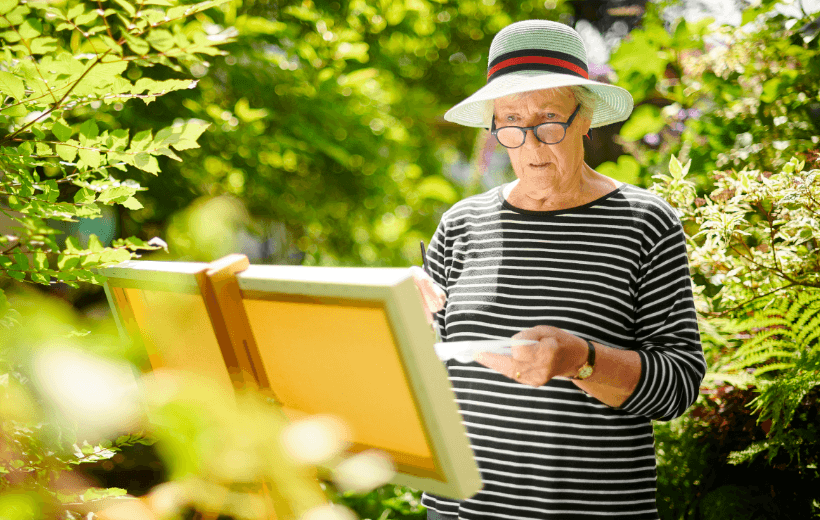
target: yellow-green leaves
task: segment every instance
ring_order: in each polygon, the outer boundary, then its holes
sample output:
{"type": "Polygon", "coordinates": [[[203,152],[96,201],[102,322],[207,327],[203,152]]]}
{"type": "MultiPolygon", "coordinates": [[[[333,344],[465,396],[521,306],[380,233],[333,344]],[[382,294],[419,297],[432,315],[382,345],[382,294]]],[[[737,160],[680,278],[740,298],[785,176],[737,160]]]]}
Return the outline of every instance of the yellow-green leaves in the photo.
{"type": "Polygon", "coordinates": [[[635,109],[621,129],[620,134],[623,139],[630,142],[639,140],[648,134],[654,134],[658,132],[666,126],[665,120],[659,108],[650,104],[644,104],[635,109]]]}
{"type": "Polygon", "coordinates": [[[0,71],[0,92],[12,97],[19,102],[25,98],[25,85],[21,78],[8,72],[0,71]]]}
{"type": "Polygon", "coordinates": [[[0,60],[0,118],[7,131],[0,141],[3,163],[0,188],[13,223],[20,230],[10,247],[6,234],[0,241],[7,254],[0,254],[0,276],[44,284],[60,281],[76,287],[78,281],[99,283],[103,280],[88,270],[104,263],[126,261],[136,250],[160,247],[140,240],[108,246],[93,235],[84,250],[72,236],[62,245],[54,237],[62,232],[50,227],[52,222],[100,218],[105,205],[117,204],[134,211],[144,208],[135,195],[143,189],[135,182],[116,178],[111,172],[139,169],[156,175],[160,173],[158,155],[183,160],[174,152],[193,148],[207,125],[196,121],[185,122],[153,134],[151,128],[135,134],[127,128],[119,128],[110,106],[139,98],[147,102],[181,89],[193,88],[197,82],[185,76],[176,61],[196,62],[198,53],[211,55],[219,52],[215,47],[230,38],[209,39],[198,21],[188,22],[185,17],[221,2],[206,2],[195,5],[175,6],[171,0],[145,0],[139,10],[128,0],[109,1],[104,9],[89,2],[71,2],[62,7],[47,1],[31,1],[24,5],[12,0],[0,0],[0,37],[5,43],[0,60]],[[140,67],[166,66],[169,73],[159,72],[165,80],[131,79],[142,75],[140,67]],[[121,43],[129,52],[140,56],[133,62],[121,43]]]}
{"type": "Polygon", "coordinates": [[[238,100],[235,106],[235,112],[241,121],[248,123],[264,118],[268,115],[268,110],[263,108],[259,109],[251,109],[247,98],[242,97],[238,100]]]}
{"type": "Polygon", "coordinates": [[[457,199],[457,193],[452,185],[448,180],[441,176],[428,176],[421,181],[416,189],[417,195],[423,199],[432,199],[447,203],[454,203],[457,199]]]}
{"type": "Polygon", "coordinates": [[[70,138],[72,134],[72,130],[61,121],[57,120],[52,126],[52,131],[57,140],[62,141],[66,141],[70,138]]]}

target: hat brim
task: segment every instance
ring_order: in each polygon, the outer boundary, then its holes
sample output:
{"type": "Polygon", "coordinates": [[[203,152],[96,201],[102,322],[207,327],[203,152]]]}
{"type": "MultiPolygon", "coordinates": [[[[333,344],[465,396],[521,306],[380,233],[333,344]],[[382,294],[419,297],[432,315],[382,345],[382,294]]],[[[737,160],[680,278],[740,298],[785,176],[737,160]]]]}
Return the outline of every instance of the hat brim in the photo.
{"type": "Polygon", "coordinates": [[[634,102],[630,93],[623,88],[571,75],[530,71],[516,73],[498,77],[446,112],[444,116],[444,120],[467,126],[489,128],[491,124],[493,106],[493,100],[513,94],[545,89],[576,85],[586,87],[596,95],[597,99],[590,128],[598,127],[626,120],[632,112],[634,102]]]}

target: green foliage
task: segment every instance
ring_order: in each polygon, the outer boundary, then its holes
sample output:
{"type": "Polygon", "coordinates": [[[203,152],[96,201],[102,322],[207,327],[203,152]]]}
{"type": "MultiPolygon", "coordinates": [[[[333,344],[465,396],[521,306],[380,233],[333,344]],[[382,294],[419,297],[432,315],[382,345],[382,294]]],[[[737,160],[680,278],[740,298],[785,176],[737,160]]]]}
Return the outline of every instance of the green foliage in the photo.
{"type": "Polygon", "coordinates": [[[820,297],[817,214],[820,191],[816,155],[820,103],[815,85],[820,77],[818,41],[801,29],[809,19],[793,19],[774,8],[774,2],[765,1],[744,11],[744,28],[712,27],[707,44],[702,29],[681,21],[671,22],[672,31],[662,35],[661,5],[649,7],[642,32],[634,32],[612,59],[621,85],[643,97],[643,104],[661,108],[643,110],[645,128],[658,132],[658,142],[625,125],[620,137],[641,165],[641,178],[655,177],[654,189],[678,210],[689,238],[689,253],[704,348],[709,366],[701,400],[680,422],[658,436],[660,494],[679,496],[680,500],[664,501],[665,516],[675,519],[700,512],[725,517],[728,491],[716,488],[732,474],[746,495],[751,484],[730,469],[737,466],[761,475],[754,484],[779,488],[775,502],[745,501],[747,517],[776,518],[774,503],[801,518],[818,513],[807,496],[795,494],[792,477],[806,483],[817,481],[819,387],[817,302],[820,297]],[[665,64],[629,64],[624,58],[641,45],[665,64]],[[668,172],[659,168],[668,162],[668,172]]]}
{"type": "Polygon", "coordinates": [[[221,3],[214,1],[178,6],[168,2],[154,2],[139,9],[127,0],[112,2],[108,7],[74,2],[59,6],[46,1],[20,2],[10,0],[0,6],[2,53],[0,60],[0,125],[4,130],[0,135],[0,210],[13,227],[0,237],[0,278],[48,285],[60,282],[76,288],[80,282],[99,284],[103,281],[93,268],[130,259],[138,251],[162,248],[162,240],[119,239],[106,246],[93,234],[84,245],[75,239],[61,240],[55,222],[100,218],[102,206],[119,206],[130,211],[142,208],[136,194],[144,189],[135,181],[121,178],[122,172],[138,170],[159,175],[158,155],[181,160],[175,152],[191,149],[208,125],[196,120],[182,121],[153,134],[149,129],[132,135],[129,128],[112,128],[99,122],[98,112],[119,107],[126,101],[140,99],[146,104],[170,92],[197,86],[190,78],[157,80],[144,77],[132,81],[126,73],[159,66],[177,71],[200,60],[199,55],[219,55],[216,45],[226,41],[208,37],[197,25],[184,19],[221,3]]]}
{"type": "MultiPolygon", "coordinates": [[[[101,438],[84,438],[82,431],[58,410],[42,378],[42,357],[48,350],[55,352],[70,348],[96,351],[100,359],[129,358],[131,354],[119,347],[115,330],[92,324],[92,329],[79,334],[77,327],[86,327],[87,323],[76,323],[64,306],[41,298],[29,299],[15,295],[13,302],[19,323],[0,337],[0,462],[0,514],[5,518],[67,518],[68,512],[111,496],[124,495],[124,490],[72,485],[71,473],[79,467],[90,462],[111,460],[124,447],[139,443],[150,442],[138,433],[120,436],[112,441],[101,438]],[[6,513],[16,509],[16,515],[6,513]]],[[[94,373],[75,376],[84,379],[85,384],[94,385],[94,373]]],[[[109,413],[112,409],[95,409],[90,413],[109,413]]],[[[72,376],[53,374],[55,380],[72,376]]],[[[78,369],[76,366],[63,366],[64,370],[78,369]]],[[[97,402],[86,406],[99,406],[97,402]]]]}
{"type": "Polygon", "coordinates": [[[776,457],[779,449],[784,448],[790,460],[797,459],[803,465],[811,464],[816,457],[816,448],[820,442],[816,425],[810,423],[799,426],[792,424],[795,413],[812,390],[820,384],[820,326],[820,293],[816,289],[795,293],[789,297],[770,300],[768,306],[753,313],[750,317],[737,320],[726,332],[747,338],[715,376],[719,378],[739,373],[751,374],[748,383],[756,386],[759,394],[750,404],[758,415],[758,422],[767,423],[768,439],[730,456],[730,461],[735,464],[748,460],[765,450],[769,459],[776,457]]]}
{"type": "MultiPolygon", "coordinates": [[[[477,186],[457,184],[445,174],[453,159],[468,163],[478,133],[441,121],[441,114],[485,83],[487,49],[494,34],[510,22],[525,18],[556,19],[572,9],[560,1],[550,10],[540,2],[463,0],[457,4],[420,0],[399,0],[387,2],[289,2],[235,1],[198,19],[214,32],[236,27],[236,41],[226,46],[231,56],[218,57],[190,70],[199,78],[199,89],[181,92],[186,115],[212,124],[200,139],[201,149],[192,151],[192,160],[180,163],[160,158],[164,177],[141,174],[140,183],[150,188],[140,199],[146,208],[126,215],[122,225],[125,230],[155,229],[158,234],[172,221],[171,255],[157,254],[151,258],[207,259],[218,254],[192,236],[178,232],[190,218],[189,205],[204,206],[211,197],[228,196],[241,200],[261,242],[271,238],[283,248],[266,252],[266,261],[309,264],[378,265],[405,266],[418,259],[418,242],[431,236],[442,212],[477,186]]],[[[127,106],[116,118],[124,124],[169,121],[178,108],[176,101],[159,99],[151,107],[127,106]]],[[[229,227],[234,211],[224,217],[229,227]]]]}
{"type": "Polygon", "coordinates": [[[710,368],[705,381],[706,397],[689,415],[701,422],[685,419],[680,429],[659,437],[660,486],[676,494],[689,490],[688,504],[696,498],[706,504],[707,487],[697,484],[705,464],[754,464],[759,462],[778,467],[787,465],[806,478],[816,478],[820,440],[815,422],[820,406],[815,396],[820,385],[820,301],[816,218],[820,170],[804,170],[805,164],[795,158],[785,163],[779,172],[765,174],[755,170],[711,173],[716,180],[712,190],[699,196],[691,175],[691,161],[683,165],[673,156],[667,174],[658,174],[653,189],[677,208],[688,235],[690,259],[705,351],[710,368]],[[679,450],[670,444],[693,434],[704,449],[686,444],[679,450]],[[747,393],[746,387],[755,389],[756,396],[747,393]]]}
{"type": "Polygon", "coordinates": [[[757,169],[763,172],[780,170],[789,159],[817,147],[820,137],[818,96],[816,89],[820,68],[817,33],[805,28],[811,20],[805,13],[796,19],[775,8],[776,1],[765,0],[743,11],[743,27],[709,25],[714,21],[706,19],[693,23],[682,20],[665,20],[664,14],[668,8],[681,4],[676,0],[648,3],[641,29],[633,30],[613,55],[610,62],[618,77],[618,84],[633,93],[637,105],[633,118],[622,127],[620,136],[625,147],[641,164],[641,179],[648,185],[653,175],[660,172],[672,156],[678,156],[685,162],[691,159],[693,171],[700,172],[693,180],[699,189],[707,189],[713,181],[706,173],[721,169],[757,169]]]}
{"type": "Polygon", "coordinates": [[[356,494],[348,493],[330,494],[330,498],[336,503],[342,504],[354,511],[361,519],[384,520],[394,519],[399,520],[426,520],[426,509],[421,504],[421,492],[403,486],[387,485],[365,494],[356,494]]]}

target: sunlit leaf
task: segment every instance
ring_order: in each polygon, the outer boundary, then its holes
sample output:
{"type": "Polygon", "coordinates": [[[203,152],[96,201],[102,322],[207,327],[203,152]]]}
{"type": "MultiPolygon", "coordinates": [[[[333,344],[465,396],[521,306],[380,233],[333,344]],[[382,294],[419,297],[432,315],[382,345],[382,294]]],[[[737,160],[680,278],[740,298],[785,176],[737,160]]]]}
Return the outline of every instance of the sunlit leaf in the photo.
{"type": "Polygon", "coordinates": [[[58,120],[53,123],[52,127],[52,131],[57,140],[62,141],[66,141],[70,138],[72,134],[72,130],[67,126],[58,120]]]}
{"type": "Polygon", "coordinates": [[[666,122],[661,113],[660,109],[653,105],[649,104],[645,104],[636,108],[632,113],[627,121],[622,127],[620,133],[621,137],[627,141],[636,141],[648,134],[654,134],[658,132],[666,126],[666,122]]]}
{"type": "Polygon", "coordinates": [[[0,91],[10,96],[19,101],[25,99],[25,87],[23,81],[18,77],[8,72],[0,71],[0,91]]]}

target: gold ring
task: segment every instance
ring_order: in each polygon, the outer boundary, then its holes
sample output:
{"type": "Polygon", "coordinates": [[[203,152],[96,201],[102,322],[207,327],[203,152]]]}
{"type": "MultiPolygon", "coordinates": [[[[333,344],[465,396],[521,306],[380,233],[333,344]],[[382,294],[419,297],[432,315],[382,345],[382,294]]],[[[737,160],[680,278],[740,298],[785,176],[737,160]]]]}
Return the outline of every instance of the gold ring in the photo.
{"type": "Polygon", "coordinates": [[[515,377],[516,379],[520,379],[521,375],[521,373],[520,372],[516,372],[515,377]]]}

